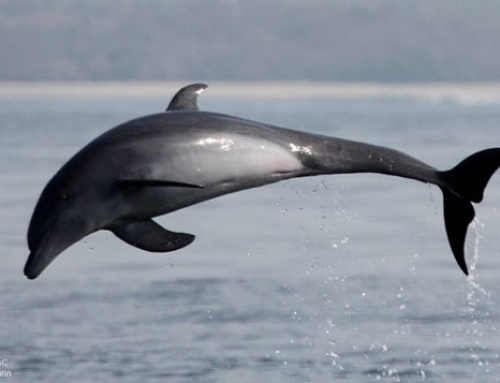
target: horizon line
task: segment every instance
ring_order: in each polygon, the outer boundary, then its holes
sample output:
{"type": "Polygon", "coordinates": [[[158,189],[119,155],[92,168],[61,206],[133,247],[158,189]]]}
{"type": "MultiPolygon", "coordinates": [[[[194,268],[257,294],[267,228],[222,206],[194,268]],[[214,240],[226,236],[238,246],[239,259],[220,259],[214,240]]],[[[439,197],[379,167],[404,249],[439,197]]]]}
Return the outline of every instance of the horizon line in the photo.
{"type": "MultiPolygon", "coordinates": [[[[301,80],[292,81],[206,81],[209,86],[208,91],[215,97],[235,96],[244,97],[283,98],[332,97],[346,98],[401,97],[406,96],[418,98],[444,99],[448,98],[462,100],[473,99],[477,101],[500,101],[500,82],[349,82],[320,82],[301,80]]],[[[172,95],[180,88],[191,83],[200,82],[199,80],[145,81],[109,81],[0,81],[0,98],[59,97],[124,97],[128,98],[165,96],[172,95]]]]}

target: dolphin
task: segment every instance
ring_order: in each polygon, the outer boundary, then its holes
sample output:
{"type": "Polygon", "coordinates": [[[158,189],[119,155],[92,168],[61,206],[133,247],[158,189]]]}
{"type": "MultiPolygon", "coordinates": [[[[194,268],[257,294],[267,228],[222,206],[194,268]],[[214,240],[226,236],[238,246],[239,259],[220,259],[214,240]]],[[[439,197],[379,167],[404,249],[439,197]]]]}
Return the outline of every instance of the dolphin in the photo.
{"type": "Polygon", "coordinates": [[[165,111],[126,122],[100,135],[77,153],[53,176],[44,189],[34,210],[27,236],[30,253],[23,272],[30,279],[37,278],[48,265],[63,251],[86,236],[99,230],[108,230],[127,243],[140,249],[152,252],[167,252],[181,249],[194,241],[194,235],[169,231],[155,222],[153,218],[226,194],[261,186],[292,178],[333,174],[358,173],[376,173],[407,178],[439,186],[443,193],[445,228],[454,257],[463,272],[468,274],[464,253],[464,247],[468,226],[475,216],[472,202],[482,202],[485,186],[500,164],[500,148],[492,148],[475,153],[450,170],[441,171],[397,150],[344,139],[292,130],[228,115],[198,110],[197,96],[208,87],[204,84],[193,84],[179,90],[165,111]]]}

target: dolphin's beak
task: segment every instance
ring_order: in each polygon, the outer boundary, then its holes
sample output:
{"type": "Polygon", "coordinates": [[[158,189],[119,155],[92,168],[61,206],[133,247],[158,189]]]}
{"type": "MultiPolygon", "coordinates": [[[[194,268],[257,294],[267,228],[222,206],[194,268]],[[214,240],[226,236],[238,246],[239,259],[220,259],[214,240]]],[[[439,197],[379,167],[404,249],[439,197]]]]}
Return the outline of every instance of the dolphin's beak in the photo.
{"type": "Polygon", "coordinates": [[[45,254],[40,251],[35,251],[30,253],[30,254],[24,269],[24,273],[29,280],[34,279],[38,277],[42,272],[51,262],[56,256],[56,255],[49,257],[45,254]]]}
{"type": "Polygon", "coordinates": [[[57,242],[53,237],[53,230],[49,230],[45,235],[39,246],[32,250],[29,256],[24,269],[24,273],[28,279],[36,279],[43,271],[67,246],[57,246],[57,242]]]}
{"type": "MultiPolygon", "coordinates": [[[[24,272],[25,276],[29,279],[33,279],[37,278],[48,265],[56,256],[48,257],[46,256],[47,251],[45,250],[49,238],[52,234],[52,227],[46,224],[49,228],[48,230],[43,230],[46,232],[42,237],[41,241],[37,241],[35,246],[33,242],[30,237],[31,233],[28,234],[28,241],[31,252],[26,263],[24,268],[24,272]]],[[[51,224],[54,222],[50,222],[51,224]]]]}
{"type": "Polygon", "coordinates": [[[80,227],[70,225],[66,223],[64,229],[56,222],[52,222],[51,226],[46,232],[41,241],[35,246],[30,247],[31,252],[29,256],[24,269],[24,273],[28,279],[36,279],[54,259],[62,252],[89,233],[83,230],[80,230],[80,227]]]}

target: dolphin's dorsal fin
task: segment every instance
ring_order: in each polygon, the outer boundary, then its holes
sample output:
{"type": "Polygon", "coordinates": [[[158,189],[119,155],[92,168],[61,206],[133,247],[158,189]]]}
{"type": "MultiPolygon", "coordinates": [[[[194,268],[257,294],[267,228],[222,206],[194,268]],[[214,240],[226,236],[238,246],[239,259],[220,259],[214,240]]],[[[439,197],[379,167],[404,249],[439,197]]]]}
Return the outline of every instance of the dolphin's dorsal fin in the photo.
{"type": "Polygon", "coordinates": [[[202,93],[208,86],[208,85],[200,83],[195,83],[182,88],[175,94],[166,110],[167,111],[177,111],[181,110],[190,111],[195,111],[199,110],[197,103],[197,99],[198,95],[202,93]]]}
{"type": "Polygon", "coordinates": [[[152,252],[167,252],[177,250],[191,244],[194,240],[196,236],[189,234],[172,232],[167,230],[151,219],[141,221],[133,221],[129,223],[122,224],[111,229],[114,234],[125,242],[137,248],[152,252]]]}

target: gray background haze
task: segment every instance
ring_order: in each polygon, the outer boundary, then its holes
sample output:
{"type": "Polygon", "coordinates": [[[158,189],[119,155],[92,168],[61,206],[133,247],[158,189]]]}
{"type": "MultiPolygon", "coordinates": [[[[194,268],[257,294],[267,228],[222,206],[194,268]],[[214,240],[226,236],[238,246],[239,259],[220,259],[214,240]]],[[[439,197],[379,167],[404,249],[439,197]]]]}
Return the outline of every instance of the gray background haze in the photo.
{"type": "Polygon", "coordinates": [[[462,0],[446,1],[359,0],[350,1],[326,0],[298,1],[294,0],[256,1],[221,0],[112,1],[0,0],[0,81],[59,80],[162,80],[185,79],[220,80],[287,80],[413,82],[450,81],[500,81],[500,2],[487,0],[476,2],[462,0]]]}

